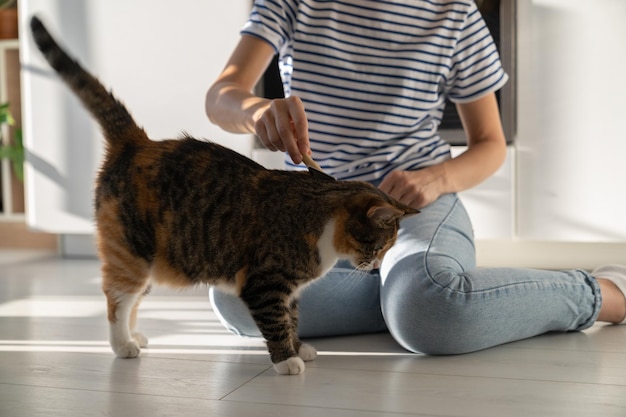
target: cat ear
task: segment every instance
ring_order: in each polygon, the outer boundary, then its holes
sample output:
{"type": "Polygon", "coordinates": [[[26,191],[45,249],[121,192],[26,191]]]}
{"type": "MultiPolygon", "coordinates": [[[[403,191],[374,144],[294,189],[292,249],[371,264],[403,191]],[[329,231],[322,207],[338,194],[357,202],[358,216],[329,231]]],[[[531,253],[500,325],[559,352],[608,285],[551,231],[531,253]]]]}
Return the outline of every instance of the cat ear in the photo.
{"type": "Polygon", "coordinates": [[[420,213],[420,210],[414,208],[405,204],[396,201],[395,204],[397,208],[403,211],[403,217],[405,216],[409,216],[411,215],[420,213]]]}
{"type": "Polygon", "coordinates": [[[372,220],[377,225],[384,226],[397,219],[405,215],[404,211],[395,207],[391,205],[386,204],[384,205],[379,205],[370,207],[367,213],[368,218],[372,220]]]}

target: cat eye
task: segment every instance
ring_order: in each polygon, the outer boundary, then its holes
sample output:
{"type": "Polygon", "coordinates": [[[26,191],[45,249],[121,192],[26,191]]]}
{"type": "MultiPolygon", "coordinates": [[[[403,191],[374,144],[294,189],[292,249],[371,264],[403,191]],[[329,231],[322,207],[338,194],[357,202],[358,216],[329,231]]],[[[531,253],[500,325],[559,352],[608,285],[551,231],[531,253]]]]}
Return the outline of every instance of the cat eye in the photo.
{"type": "Polygon", "coordinates": [[[371,246],[375,245],[376,242],[375,239],[367,237],[360,236],[356,236],[353,234],[354,239],[361,245],[364,246],[371,246]]]}
{"type": "Polygon", "coordinates": [[[376,257],[381,253],[384,248],[383,246],[378,246],[374,248],[371,253],[372,255],[372,257],[376,257]]]}

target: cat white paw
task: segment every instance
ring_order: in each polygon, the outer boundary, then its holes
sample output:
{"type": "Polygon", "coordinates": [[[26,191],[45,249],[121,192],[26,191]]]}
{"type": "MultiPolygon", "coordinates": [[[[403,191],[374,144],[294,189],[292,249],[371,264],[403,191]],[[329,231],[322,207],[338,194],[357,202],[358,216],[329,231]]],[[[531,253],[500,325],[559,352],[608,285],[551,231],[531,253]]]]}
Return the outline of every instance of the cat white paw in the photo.
{"type": "Polygon", "coordinates": [[[317,352],[315,348],[309,344],[303,343],[300,347],[298,352],[298,356],[304,361],[311,361],[315,360],[317,356],[317,352]]]}
{"type": "Polygon", "coordinates": [[[116,346],[112,346],[112,348],[117,357],[122,358],[134,358],[138,356],[140,352],[141,348],[136,340],[132,340],[122,344],[116,346]]]}
{"type": "Polygon", "coordinates": [[[291,357],[286,360],[273,365],[276,372],[282,375],[297,375],[303,373],[305,369],[305,365],[303,360],[299,357],[291,357]]]}
{"type": "Polygon", "coordinates": [[[139,347],[144,348],[148,346],[148,339],[146,336],[139,332],[133,332],[132,336],[139,346],[139,347]]]}

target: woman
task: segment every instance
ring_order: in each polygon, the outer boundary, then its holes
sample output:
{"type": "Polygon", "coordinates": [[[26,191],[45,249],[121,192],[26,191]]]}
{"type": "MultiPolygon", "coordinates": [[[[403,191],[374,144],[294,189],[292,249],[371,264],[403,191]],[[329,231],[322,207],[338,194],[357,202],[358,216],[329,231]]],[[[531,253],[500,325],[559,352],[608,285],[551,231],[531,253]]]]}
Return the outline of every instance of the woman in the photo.
{"type": "MultiPolygon", "coordinates": [[[[583,330],[597,321],[621,323],[626,315],[626,267],[606,266],[590,274],[582,270],[550,271],[504,268],[476,269],[472,225],[456,193],[474,186],[493,174],[504,161],[506,145],[494,92],[507,82],[492,39],[473,0],[367,1],[257,0],[240,40],[222,73],[207,93],[206,110],[210,120],[230,132],[255,133],[269,150],[287,152],[287,166],[297,167],[305,153],[311,153],[325,171],[339,179],[368,180],[398,200],[422,210],[421,214],[403,221],[396,245],[388,252],[379,270],[372,274],[360,274],[341,262],[324,278],[305,291],[300,302],[300,334],[304,337],[387,331],[407,350],[433,354],[453,354],[469,352],[551,331],[583,330]],[[452,160],[448,146],[437,131],[446,97],[456,104],[468,140],[468,150],[452,160]],[[253,90],[275,53],[279,53],[286,98],[269,100],[254,95],[253,90]]],[[[215,310],[226,327],[242,335],[260,335],[244,306],[235,298],[212,289],[211,297],[215,310]]]]}

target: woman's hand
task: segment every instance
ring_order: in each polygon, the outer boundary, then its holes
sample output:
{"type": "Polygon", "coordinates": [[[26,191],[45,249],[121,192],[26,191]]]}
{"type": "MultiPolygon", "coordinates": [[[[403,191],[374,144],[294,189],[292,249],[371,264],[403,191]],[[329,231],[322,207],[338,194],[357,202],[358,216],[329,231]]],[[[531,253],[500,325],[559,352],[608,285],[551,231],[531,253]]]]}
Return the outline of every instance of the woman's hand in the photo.
{"type": "Polygon", "coordinates": [[[393,171],[387,175],[381,183],[379,188],[397,200],[416,209],[420,209],[435,201],[443,192],[446,188],[445,183],[446,179],[445,170],[443,165],[437,165],[414,171],[393,171]]]}
{"type": "Polygon", "coordinates": [[[256,134],[264,145],[271,151],[277,151],[288,152],[294,163],[298,164],[302,162],[302,155],[310,152],[308,132],[308,124],[304,108],[302,102],[298,97],[293,96],[283,99],[273,99],[268,107],[267,107],[255,117],[254,127],[256,134]]]}

